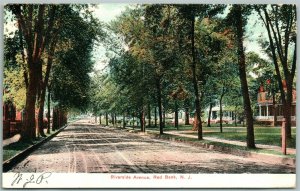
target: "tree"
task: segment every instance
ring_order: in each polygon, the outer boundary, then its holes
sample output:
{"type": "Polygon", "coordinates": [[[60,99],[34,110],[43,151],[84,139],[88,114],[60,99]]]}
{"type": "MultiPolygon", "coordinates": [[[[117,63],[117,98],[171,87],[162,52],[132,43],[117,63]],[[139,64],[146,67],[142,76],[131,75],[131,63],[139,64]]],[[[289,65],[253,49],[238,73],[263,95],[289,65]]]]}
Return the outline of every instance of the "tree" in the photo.
{"type": "Polygon", "coordinates": [[[244,27],[246,23],[247,19],[246,16],[248,12],[249,15],[247,8],[247,6],[239,5],[233,5],[231,9],[231,11],[228,16],[228,19],[230,19],[232,23],[233,29],[236,35],[237,51],[238,55],[239,75],[241,84],[241,88],[243,97],[245,114],[246,114],[247,124],[247,147],[250,148],[255,148],[254,130],[253,123],[253,115],[251,107],[251,102],[250,102],[248,86],[246,72],[245,56],[243,43],[244,33],[244,27]]]}
{"type": "Polygon", "coordinates": [[[284,116],[286,120],[286,136],[288,139],[292,139],[291,132],[291,110],[293,98],[293,85],[295,76],[296,68],[296,54],[297,50],[296,37],[296,5],[264,5],[260,6],[254,6],[264,24],[267,31],[269,43],[268,51],[272,53],[273,64],[274,64],[276,73],[276,77],[280,92],[281,96],[281,100],[283,105],[284,111],[284,116]],[[284,84],[286,84],[286,92],[285,89],[284,84]]]}
{"type": "Polygon", "coordinates": [[[55,16],[56,9],[56,5],[25,5],[15,4],[13,5],[8,5],[7,9],[11,10],[16,17],[19,28],[19,30],[24,38],[25,44],[24,48],[25,48],[27,55],[26,60],[28,72],[28,80],[26,92],[25,116],[21,138],[22,140],[30,142],[35,136],[34,127],[35,129],[35,107],[36,97],[38,89],[37,89],[42,66],[41,59],[45,49],[53,39],[51,33],[52,33],[55,16]]]}
{"type": "MultiPolygon", "coordinates": [[[[199,88],[199,84],[203,85],[205,82],[204,75],[199,75],[202,77],[197,76],[197,73],[205,74],[204,69],[200,67],[198,62],[195,41],[195,26],[197,19],[201,20],[206,17],[210,18],[214,16],[219,12],[223,10],[224,6],[204,5],[178,5],[179,14],[184,21],[183,23],[185,26],[186,35],[187,35],[189,43],[185,46],[190,51],[187,53],[190,57],[190,69],[192,73],[192,79],[194,91],[196,114],[196,119],[194,122],[197,127],[198,131],[198,139],[200,140],[203,138],[202,133],[201,108],[200,102],[201,100],[199,88]]],[[[203,61],[203,57],[199,60],[203,61]]]]}
{"type": "Polygon", "coordinates": [[[132,70],[139,74],[137,75],[143,75],[138,86],[137,90],[142,91],[144,96],[140,96],[141,100],[140,112],[144,113],[145,107],[149,102],[153,101],[149,95],[157,94],[153,96],[157,101],[160,125],[160,132],[162,135],[164,126],[163,119],[163,104],[166,99],[167,94],[164,90],[163,85],[165,81],[165,74],[172,68],[172,64],[177,58],[176,54],[177,44],[174,44],[174,40],[175,30],[171,27],[172,17],[174,16],[173,7],[170,5],[146,5],[144,6],[137,6],[136,9],[130,10],[130,9],[123,13],[116,23],[113,24],[113,26],[115,33],[123,37],[128,48],[127,52],[137,60],[138,65],[132,70]]]}
{"type": "Polygon", "coordinates": [[[53,68],[51,83],[52,85],[51,89],[53,98],[53,100],[59,102],[59,106],[66,108],[78,108],[83,110],[87,108],[89,101],[88,92],[90,85],[90,78],[89,74],[92,70],[93,66],[92,56],[92,52],[94,43],[97,39],[99,32],[97,31],[98,27],[80,17],[79,13],[73,15],[73,25],[69,28],[68,33],[70,36],[69,41],[71,41],[71,48],[67,49],[67,52],[63,49],[57,52],[57,60],[58,64],[54,65],[53,68]],[[76,23],[77,30],[73,29],[76,23]],[[81,31],[85,31],[84,33],[81,31]]]}

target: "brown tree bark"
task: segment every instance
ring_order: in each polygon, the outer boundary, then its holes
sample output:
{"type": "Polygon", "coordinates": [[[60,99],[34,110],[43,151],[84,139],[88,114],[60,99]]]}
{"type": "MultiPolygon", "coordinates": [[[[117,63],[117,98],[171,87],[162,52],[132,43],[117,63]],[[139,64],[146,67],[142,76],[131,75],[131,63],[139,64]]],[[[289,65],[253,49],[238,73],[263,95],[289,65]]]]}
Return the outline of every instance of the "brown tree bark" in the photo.
{"type": "Polygon", "coordinates": [[[143,108],[142,111],[140,113],[140,122],[141,132],[145,132],[145,112],[143,108]]]}
{"type": "Polygon", "coordinates": [[[223,130],[223,125],[222,127],[223,121],[223,117],[222,102],[223,98],[225,94],[224,89],[223,87],[222,93],[220,97],[219,103],[220,107],[220,131],[222,134],[223,130]]]}
{"type": "Polygon", "coordinates": [[[193,86],[194,87],[195,101],[196,113],[197,123],[193,123],[197,125],[198,135],[198,140],[202,140],[203,139],[202,130],[201,111],[200,102],[200,98],[198,85],[198,81],[196,71],[196,62],[195,43],[195,39],[194,35],[195,31],[195,16],[193,16],[191,22],[190,40],[191,40],[192,59],[192,63],[191,65],[193,86]]]}
{"type": "Polygon", "coordinates": [[[123,128],[127,127],[126,126],[125,113],[123,113],[123,128]]]}
{"type": "Polygon", "coordinates": [[[241,83],[241,88],[243,96],[245,113],[246,114],[247,126],[247,147],[250,148],[255,148],[254,132],[253,121],[253,117],[250,100],[249,95],[247,80],[246,75],[246,71],[245,58],[243,42],[244,35],[243,33],[244,29],[243,28],[244,26],[243,21],[242,10],[242,6],[240,5],[232,5],[235,7],[236,13],[237,24],[236,25],[236,30],[238,49],[238,57],[239,71],[239,75],[241,83]]]}
{"type": "MultiPolygon", "coordinates": [[[[38,101],[39,105],[38,116],[38,131],[41,136],[46,137],[46,136],[44,133],[44,126],[43,122],[44,114],[43,116],[44,111],[44,107],[46,92],[46,88],[48,84],[49,80],[50,73],[52,66],[55,49],[57,40],[56,37],[52,42],[49,49],[48,55],[48,59],[47,63],[45,77],[43,81],[42,76],[39,77],[41,77],[40,82],[40,92],[41,90],[40,96],[38,101]]],[[[40,70],[40,74],[42,74],[42,70],[41,72],[40,70]]],[[[41,70],[41,68],[39,69],[41,70]]]]}
{"type": "Polygon", "coordinates": [[[148,104],[148,127],[151,127],[151,107],[149,103],[148,104]]]}
{"type": "Polygon", "coordinates": [[[158,108],[154,107],[154,119],[155,117],[154,121],[155,119],[155,124],[154,124],[156,129],[157,125],[157,109],[158,108]]]}
{"type": "Polygon", "coordinates": [[[24,119],[23,126],[21,133],[21,140],[25,142],[31,142],[31,140],[35,138],[35,125],[36,127],[35,120],[35,106],[37,90],[36,88],[38,80],[37,81],[37,76],[35,73],[36,69],[37,71],[36,65],[37,64],[34,63],[30,64],[29,77],[28,89],[26,92],[26,98],[24,119]]]}
{"type": "Polygon", "coordinates": [[[189,120],[190,117],[189,112],[189,107],[185,107],[185,125],[190,125],[189,120]]]}
{"type": "Polygon", "coordinates": [[[156,81],[157,97],[159,112],[159,122],[160,134],[163,134],[164,125],[163,120],[162,102],[161,87],[161,83],[159,78],[157,78],[156,81]]]}
{"type": "Polygon", "coordinates": [[[210,102],[209,108],[208,119],[208,125],[206,126],[211,127],[211,123],[210,125],[211,120],[212,106],[211,99],[210,102]]]}
{"type": "Polygon", "coordinates": [[[106,126],[108,126],[108,113],[106,111],[105,115],[106,121],[106,126]]]}
{"type": "Polygon", "coordinates": [[[175,99],[175,127],[178,131],[179,128],[178,119],[178,106],[177,99],[175,99]]]}
{"type": "Polygon", "coordinates": [[[114,114],[112,113],[111,115],[112,125],[115,126],[115,120],[114,122],[115,117],[114,119],[114,114]]]}

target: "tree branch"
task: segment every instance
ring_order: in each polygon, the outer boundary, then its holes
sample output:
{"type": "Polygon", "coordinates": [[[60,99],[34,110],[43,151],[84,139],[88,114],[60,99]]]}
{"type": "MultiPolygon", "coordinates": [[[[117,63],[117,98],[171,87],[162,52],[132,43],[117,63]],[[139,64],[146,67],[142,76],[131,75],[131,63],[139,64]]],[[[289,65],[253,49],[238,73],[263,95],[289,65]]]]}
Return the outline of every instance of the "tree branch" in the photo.
{"type": "Polygon", "coordinates": [[[35,25],[34,34],[34,39],[33,56],[33,60],[34,62],[38,62],[40,58],[42,51],[41,47],[43,34],[44,30],[44,15],[45,5],[41,4],[43,5],[39,5],[38,15],[37,20],[35,25]]]}
{"type": "Polygon", "coordinates": [[[41,46],[42,50],[41,52],[43,52],[44,49],[48,44],[51,40],[51,37],[50,39],[51,34],[54,24],[55,17],[57,6],[55,5],[49,5],[51,6],[49,7],[53,9],[50,9],[49,17],[48,26],[46,30],[46,34],[45,35],[41,46]]]}
{"type": "Polygon", "coordinates": [[[277,50],[279,57],[281,61],[282,63],[283,61],[283,56],[282,49],[281,45],[278,40],[277,34],[280,35],[280,33],[276,33],[276,32],[273,25],[268,12],[267,11],[265,7],[264,9],[264,13],[266,18],[266,22],[268,23],[270,29],[270,33],[271,31],[275,40],[277,50]]]}
{"type": "MultiPolygon", "coordinates": [[[[272,5],[273,12],[275,13],[275,24],[278,36],[278,41],[280,42],[278,42],[281,46],[282,42],[282,39],[280,33],[278,22],[278,14],[277,16],[278,10],[278,5],[274,5],[276,6],[276,11],[272,5]]],[[[283,54],[282,47],[280,46],[278,47],[277,47],[281,53],[282,54],[283,54]]]]}
{"type": "MultiPolygon", "coordinates": [[[[280,73],[279,66],[277,61],[277,57],[276,55],[274,43],[272,38],[270,26],[269,21],[268,23],[266,18],[266,22],[264,22],[265,25],[267,30],[270,44],[271,48],[272,55],[274,66],[275,64],[275,69],[276,71],[278,84],[280,91],[283,104],[287,103],[286,102],[285,94],[282,83],[282,78],[280,73]]],[[[259,9],[258,8],[258,13],[263,20],[263,17],[259,9]]]]}
{"type": "MultiPolygon", "coordinates": [[[[22,14],[21,5],[17,4],[18,5],[11,5],[10,8],[12,12],[16,17],[20,28],[25,39],[27,46],[27,51],[28,55],[29,63],[31,63],[30,61],[31,57],[30,57],[32,53],[32,46],[30,34],[29,28],[30,30],[30,25],[28,26],[26,25],[24,15],[22,14]]],[[[33,10],[31,9],[29,9],[29,15],[31,15],[33,10]]]]}

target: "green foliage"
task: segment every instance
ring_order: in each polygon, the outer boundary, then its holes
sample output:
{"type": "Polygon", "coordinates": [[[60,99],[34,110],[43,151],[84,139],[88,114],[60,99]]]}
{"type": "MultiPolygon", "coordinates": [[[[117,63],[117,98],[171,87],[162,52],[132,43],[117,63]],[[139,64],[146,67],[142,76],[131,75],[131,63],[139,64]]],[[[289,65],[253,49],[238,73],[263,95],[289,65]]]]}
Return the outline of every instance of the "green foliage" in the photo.
{"type": "Polygon", "coordinates": [[[101,24],[96,19],[92,17],[90,12],[86,12],[83,16],[80,10],[86,10],[80,6],[75,8],[79,11],[74,11],[71,6],[68,10],[66,7],[67,14],[65,20],[66,25],[62,30],[59,46],[57,50],[55,59],[56,63],[53,67],[53,70],[51,78],[51,88],[53,100],[57,102],[60,107],[71,108],[77,108],[83,110],[87,108],[89,103],[89,97],[88,93],[90,86],[90,78],[89,74],[92,70],[93,66],[92,53],[95,41],[100,40],[103,33],[101,29],[101,24]]]}
{"type": "Polygon", "coordinates": [[[3,100],[6,101],[12,101],[15,105],[17,110],[21,110],[24,109],[25,105],[26,93],[26,89],[24,81],[24,68],[20,66],[20,65],[24,64],[22,62],[21,55],[17,53],[14,64],[12,62],[13,67],[8,67],[7,65],[4,69],[4,82],[3,80],[5,93],[3,96],[3,100]]]}

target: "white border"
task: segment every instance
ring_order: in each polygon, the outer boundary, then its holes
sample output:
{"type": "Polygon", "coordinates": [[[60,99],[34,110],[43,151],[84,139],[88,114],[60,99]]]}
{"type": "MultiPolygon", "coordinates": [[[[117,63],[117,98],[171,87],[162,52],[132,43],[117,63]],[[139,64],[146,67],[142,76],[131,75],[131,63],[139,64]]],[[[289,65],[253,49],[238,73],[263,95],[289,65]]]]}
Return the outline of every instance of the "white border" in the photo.
{"type": "Polygon", "coordinates": [[[35,183],[38,177],[42,173],[22,173],[22,178],[17,184],[16,178],[18,173],[3,173],[3,188],[23,188],[25,184],[25,189],[26,188],[201,188],[276,188],[295,188],[296,184],[296,174],[131,174],[124,173],[122,174],[117,173],[111,174],[77,173],[76,174],[62,173],[55,173],[40,183],[39,184],[35,183]],[[31,182],[33,183],[26,184],[30,180],[32,175],[35,175],[31,182]],[[162,178],[160,179],[153,178],[154,176],[162,178]],[[150,179],[143,179],[147,177],[150,179]]]}

